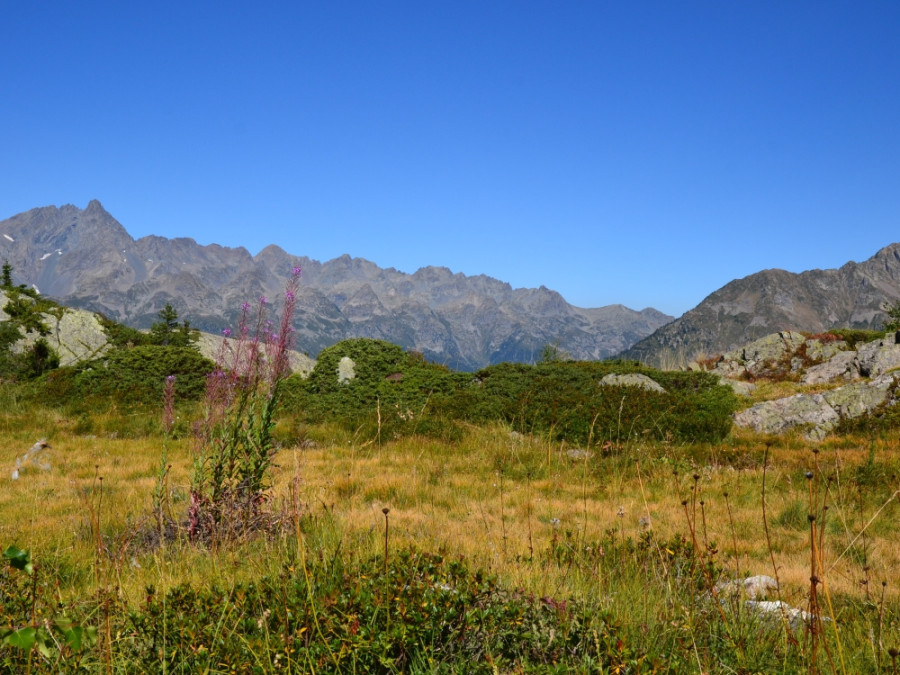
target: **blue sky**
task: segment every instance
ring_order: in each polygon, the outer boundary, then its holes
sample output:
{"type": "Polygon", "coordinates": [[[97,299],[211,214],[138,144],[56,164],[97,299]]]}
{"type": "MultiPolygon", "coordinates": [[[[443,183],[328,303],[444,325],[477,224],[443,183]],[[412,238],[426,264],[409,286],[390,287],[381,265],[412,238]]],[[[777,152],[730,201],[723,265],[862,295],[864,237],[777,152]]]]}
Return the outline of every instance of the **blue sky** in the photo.
{"type": "Polygon", "coordinates": [[[422,2],[199,2],[84,2],[4,3],[0,52],[0,219],[37,206],[99,201],[134,235],[186,236],[257,252],[269,243],[322,261],[347,253],[408,272],[429,264],[499,278],[517,287],[548,286],[578,306],[624,305],[680,314],[732,279],[774,266],[795,271],[863,260],[900,236],[900,2],[422,2]]]}

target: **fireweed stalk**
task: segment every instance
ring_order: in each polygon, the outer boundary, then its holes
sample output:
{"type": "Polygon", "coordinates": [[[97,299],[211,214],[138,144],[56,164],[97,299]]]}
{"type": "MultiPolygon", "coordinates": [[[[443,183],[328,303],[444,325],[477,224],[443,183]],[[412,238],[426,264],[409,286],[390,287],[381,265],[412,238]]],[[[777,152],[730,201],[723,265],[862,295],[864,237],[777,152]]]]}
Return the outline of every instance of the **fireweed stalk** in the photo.
{"type": "Polygon", "coordinates": [[[172,435],[175,422],[175,383],[176,379],[174,375],[170,375],[165,378],[163,397],[163,415],[162,420],[164,435],[162,452],[153,494],[153,512],[156,518],[158,531],[161,543],[165,539],[166,521],[166,514],[168,505],[167,494],[167,479],[170,466],[168,462],[168,443],[172,435]]]}
{"type": "Polygon", "coordinates": [[[275,326],[269,318],[270,306],[266,297],[260,297],[254,309],[248,302],[242,304],[236,337],[228,328],[223,333],[225,338],[216,358],[217,368],[207,376],[204,419],[197,424],[189,508],[189,537],[194,540],[223,535],[238,535],[257,527],[260,505],[268,488],[267,475],[275,451],[271,435],[281,382],[290,374],[289,354],[293,341],[292,321],[301,271],[295,266],[287,283],[280,322],[275,326]]]}

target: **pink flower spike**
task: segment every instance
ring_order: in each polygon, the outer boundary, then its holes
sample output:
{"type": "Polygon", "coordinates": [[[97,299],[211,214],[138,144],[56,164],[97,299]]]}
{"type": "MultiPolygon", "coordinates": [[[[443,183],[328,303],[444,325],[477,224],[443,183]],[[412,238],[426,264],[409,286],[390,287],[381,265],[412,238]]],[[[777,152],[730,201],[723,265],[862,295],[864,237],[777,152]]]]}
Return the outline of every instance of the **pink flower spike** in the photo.
{"type": "Polygon", "coordinates": [[[302,271],[301,267],[297,266],[292,268],[291,275],[292,277],[297,278],[301,276],[302,271]]]}
{"type": "Polygon", "coordinates": [[[249,311],[250,307],[250,304],[246,302],[243,302],[240,307],[244,311],[249,311]]]}
{"type": "Polygon", "coordinates": [[[285,292],[285,298],[289,301],[293,301],[295,298],[295,294],[291,291],[289,290],[285,292]]]}
{"type": "Polygon", "coordinates": [[[222,332],[223,336],[227,338],[228,336],[229,338],[232,334],[232,333],[231,329],[227,328],[225,328],[222,332]]]}
{"type": "Polygon", "coordinates": [[[259,303],[262,305],[266,305],[267,303],[268,302],[266,297],[265,296],[261,296],[259,299],[259,303]]]}

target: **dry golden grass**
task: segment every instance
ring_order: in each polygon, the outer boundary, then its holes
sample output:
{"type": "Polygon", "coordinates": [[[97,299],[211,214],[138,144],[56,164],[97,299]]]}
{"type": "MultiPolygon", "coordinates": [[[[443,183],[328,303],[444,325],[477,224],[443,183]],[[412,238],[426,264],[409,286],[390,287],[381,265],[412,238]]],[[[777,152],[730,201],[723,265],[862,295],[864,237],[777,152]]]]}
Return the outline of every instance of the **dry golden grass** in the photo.
{"type": "MultiPolygon", "coordinates": [[[[540,594],[596,594],[605,581],[590,569],[538,564],[553,544],[599,547],[612,538],[636,538],[648,528],[661,543],[676,535],[691,538],[691,519],[700,545],[715,542],[719,564],[734,574],[773,574],[762,511],[764,441],[742,432],[722,446],[633,445],[585,454],[572,447],[512,433],[499,427],[467,429],[461,441],[453,444],[420,437],[399,439],[380,446],[356,442],[338,429],[312,429],[317,446],[284,448],[276,457],[270,508],[289,510],[292,485],[297,491],[304,516],[326,528],[347,554],[364,557],[381,551],[385,519],[381,509],[388,508],[392,546],[407,545],[467,558],[500,574],[508,582],[540,594]]],[[[90,586],[99,565],[91,533],[91,513],[97,514],[125,598],[136,603],[148,583],[162,590],[182,581],[230,583],[277,568],[292,539],[255,541],[213,552],[176,542],[155,551],[140,546],[140,532],[153,526],[149,511],[163,444],[158,436],[128,439],[80,433],[79,422],[49,411],[0,415],[0,482],[0,544],[31,548],[37,560],[54,559],[73,594],[90,586]],[[26,469],[18,481],[9,480],[14,462],[41,436],[49,439],[52,470],[26,469]]],[[[771,548],[787,602],[800,605],[808,589],[810,570],[807,471],[813,471],[818,504],[828,503],[824,545],[825,580],[832,594],[866,595],[860,581],[869,577],[871,594],[879,594],[884,580],[888,598],[897,597],[900,553],[896,531],[898,478],[888,472],[900,463],[898,439],[879,441],[871,451],[887,473],[882,481],[862,486],[854,478],[871,456],[868,442],[838,438],[814,447],[794,436],[775,441],[767,453],[766,502],[771,548]]],[[[186,514],[191,444],[184,439],[169,443],[168,491],[175,513],[186,514]]],[[[116,426],[112,417],[93,426],[116,426]]]]}
{"type": "MultiPolygon", "coordinates": [[[[555,538],[597,543],[610,531],[635,538],[649,525],[660,539],[690,534],[689,519],[695,519],[700,542],[716,542],[719,562],[744,574],[773,574],[762,518],[763,446],[706,448],[628,447],[616,456],[571,457],[569,448],[530,438],[517,438],[498,428],[473,431],[456,447],[418,438],[401,440],[381,447],[328,446],[282,453],[276,492],[282,491],[295,470],[302,479],[305,508],[338,513],[347,531],[372,532],[383,527],[382,507],[389,507],[393,534],[414,544],[469,557],[540,593],[560,583],[553,575],[533,575],[534,566],[521,563],[547,548],[555,538]],[[734,537],[724,496],[727,491],[732,511],[734,537]]],[[[795,438],[785,447],[772,446],[766,476],[767,512],[776,566],[789,595],[803,596],[809,580],[808,482],[804,472],[814,470],[819,505],[828,504],[824,559],[831,592],[860,594],[865,565],[873,586],[886,579],[889,595],[897,592],[894,582],[900,569],[900,552],[893,525],[898,511],[892,494],[897,484],[861,494],[849,485],[853,472],[868,460],[868,448],[825,448],[815,456],[809,447],[795,448],[795,438]]],[[[897,443],[882,443],[876,451],[879,462],[897,461],[897,443]]]]}

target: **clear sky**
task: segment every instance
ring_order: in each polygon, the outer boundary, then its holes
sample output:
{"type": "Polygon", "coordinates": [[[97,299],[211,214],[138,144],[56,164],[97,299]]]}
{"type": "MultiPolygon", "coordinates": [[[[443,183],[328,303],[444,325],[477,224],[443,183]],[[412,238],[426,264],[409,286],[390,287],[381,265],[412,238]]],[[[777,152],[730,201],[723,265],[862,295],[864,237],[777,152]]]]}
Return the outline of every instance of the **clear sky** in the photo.
{"type": "Polygon", "coordinates": [[[427,264],[499,278],[517,287],[548,286],[579,307],[621,303],[636,309],[652,306],[677,316],[732,279],[774,266],[795,271],[864,260],[900,236],[900,2],[739,2],[462,0],[241,2],[180,0],[137,3],[135,2],[3,2],[0,36],[0,219],[34,207],[99,200],[134,235],[187,236],[257,252],[269,243],[322,261],[347,253],[410,273],[427,264]]]}

